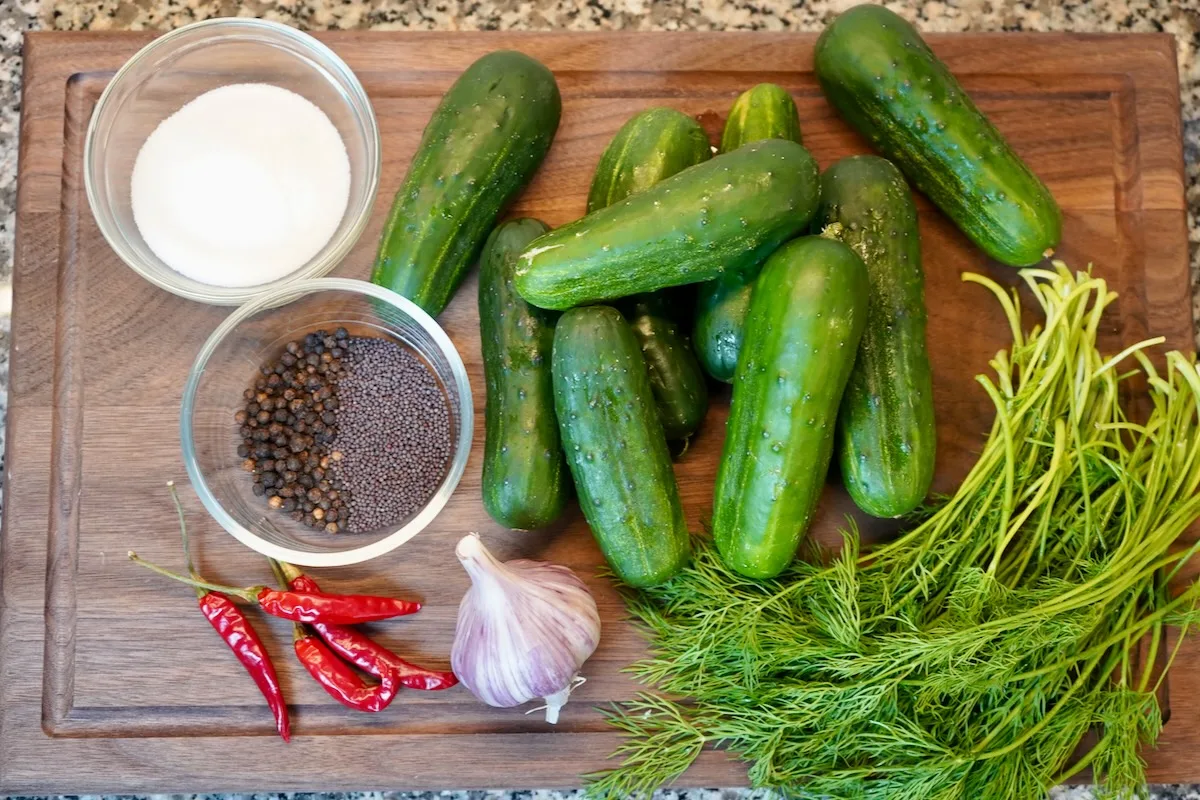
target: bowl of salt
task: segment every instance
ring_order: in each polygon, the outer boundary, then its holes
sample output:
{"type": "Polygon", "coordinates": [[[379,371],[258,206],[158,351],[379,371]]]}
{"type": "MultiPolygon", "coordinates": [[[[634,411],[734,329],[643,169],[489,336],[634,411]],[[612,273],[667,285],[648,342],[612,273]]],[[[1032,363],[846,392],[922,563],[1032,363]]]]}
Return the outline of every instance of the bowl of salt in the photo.
{"type": "Polygon", "coordinates": [[[381,170],[380,137],[373,109],[357,77],[333,51],[307,34],[278,23],[257,19],[223,18],[196,23],[165,34],[142,49],[119,70],[98,101],[85,137],[84,174],[87,199],[103,236],[126,264],[160,288],[196,301],[236,306],[297,280],[325,275],[343,259],[367,226],[381,170]]]}

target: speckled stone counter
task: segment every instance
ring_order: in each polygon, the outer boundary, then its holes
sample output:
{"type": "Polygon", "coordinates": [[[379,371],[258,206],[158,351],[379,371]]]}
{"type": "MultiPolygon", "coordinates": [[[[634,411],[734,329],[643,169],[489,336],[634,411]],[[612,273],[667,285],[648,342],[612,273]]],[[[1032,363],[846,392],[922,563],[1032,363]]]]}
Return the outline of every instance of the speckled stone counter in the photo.
{"type": "MultiPolygon", "coordinates": [[[[20,52],[24,31],[41,28],[68,30],[163,30],[215,16],[258,16],[310,29],[567,29],[717,30],[722,29],[819,30],[830,17],[858,0],[688,0],[684,2],[652,2],[648,0],[438,0],[429,4],[402,0],[53,0],[0,0],[0,287],[11,275],[21,69],[20,52]]],[[[1194,308],[1200,312],[1200,224],[1200,60],[1200,0],[895,0],[885,3],[927,31],[1001,30],[1166,31],[1176,36],[1181,80],[1188,188],[1194,308]]],[[[576,800],[579,794],[544,791],[510,792],[446,792],[442,793],[325,795],[240,795],[237,800],[519,800],[576,800]]],[[[699,790],[662,793],[663,800],[740,800],[763,795],[734,790],[699,790]]],[[[7,317],[0,321],[0,418],[6,407],[8,367],[7,317]]],[[[1150,795],[1158,800],[1200,800],[1200,786],[1157,786],[1150,795]]],[[[1061,800],[1083,800],[1094,795],[1085,788],[1057,789],[1052,796],[1061,800]]],[[[0,424],[0,449],[3,445],[3,428],[0,424]]]]}

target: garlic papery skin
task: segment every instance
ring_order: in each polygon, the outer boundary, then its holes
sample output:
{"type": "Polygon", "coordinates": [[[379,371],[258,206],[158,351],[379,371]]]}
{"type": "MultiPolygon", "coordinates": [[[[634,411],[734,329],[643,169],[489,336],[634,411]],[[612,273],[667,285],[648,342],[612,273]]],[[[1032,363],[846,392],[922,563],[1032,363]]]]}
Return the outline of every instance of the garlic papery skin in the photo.
{"type": "Polygon", "coordinates": [[[453,672],[479,700],[493,707],[510,708],[541,697],[546,702],[546,721],[556,723],[560,709],[566,702],[582,664],[593,654],[600,640],[600,619],[595,601],[583,582],[567,567],[522,559],[501,563],[485,548],[477,533],[468,534],[457,545],[456,554],[472,581],[460,604],[451,658],[453,672]]]}

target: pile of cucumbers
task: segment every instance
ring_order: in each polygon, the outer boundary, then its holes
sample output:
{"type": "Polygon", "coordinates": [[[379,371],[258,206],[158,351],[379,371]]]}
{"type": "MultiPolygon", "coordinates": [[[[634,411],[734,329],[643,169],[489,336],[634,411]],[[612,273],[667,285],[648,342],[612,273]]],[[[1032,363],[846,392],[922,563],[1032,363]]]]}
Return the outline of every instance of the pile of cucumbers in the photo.
{"type": "Polygon", "coordinates": [[[480,261],[479,309],[487,392],[483,497],[488,514],[508,527],[546,527],[562,514],[572,490],[615,575],[634,587],[670,580],[689,559],[689,537],[671,461],[701,424],[708,405],[707,377],[732,384],[730,415],[713,499],[712,534],[728,566],[753,579],[775,576],[789,565],[812,520],[835,451],[844,485],[861,510],[880,517],[903,516],[923,502],[934,476],[935,434],[919,231],[910,180],[990,256],[1014,267],[1036,264],[1057,246],[1062,220],[1054,198],[981,113],[911,25],[885,8],[864,4],[841,14],[819,38],[815,56],[816,75],[829,102],[882,154],[843,158],[822,172],[802,142],[798,111],[786,89],[766,83],[742,93],[731,109],[715,156],[705,131],[688,115],[662,107],[641,112],[623,126],[600,157],[583,218],[553,230],[533,218],[496,222],[543,161],[559,122],[561,101],[553,75],[539,62],[514,51],[489,54],[472,65],[446,95],[428,127],[388,220],[373,279],[438,314],[472,262],[480,261]]]}

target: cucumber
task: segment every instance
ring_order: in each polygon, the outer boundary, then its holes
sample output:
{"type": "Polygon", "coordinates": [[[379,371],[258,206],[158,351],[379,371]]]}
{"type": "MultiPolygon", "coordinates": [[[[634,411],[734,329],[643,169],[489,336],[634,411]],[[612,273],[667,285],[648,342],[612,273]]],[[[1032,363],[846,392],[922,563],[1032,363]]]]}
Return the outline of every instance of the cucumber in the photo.
{"type": "MultiPolygon", "coordinates": [[[[587,208],[590,213],[646,189],[688,167],[711,158],[711,148],[705,131],[693,118],[670,108],[654,108],[640,113],[622,126],[602,155],[592,182],[587,208]]],[[[621,304],[642,349],[664,432],[669,440],[687,439],[699,426],[707,410],[708,396],[705,379],[688,340],[681,332],[671,312],[673,301],[663,291],[639,294],[621,304]]]]}
{"type": "Polygon", "coordinates": [[[647,369],[632,330],[617,310],[606,306],[591,306],[570,310],[559,319],[554,336],[552,367],[556,413],[563,443],[582,510],[605,557],[616,575],[630,586],[645,587],[662,583],[680,571],[690,557],[690,542],[665,437],[655,406],[647,369]]]}
{"type": "Polygon", "coordinates": [[[801,145],[780,139],[751,144],[687,169],[647,189],[538,238],[522,253],[514,281],[523,298],[543,308],[559,309],[713,278],[756,262],[805,227],[817,209],[819,186],[816,162],[801,145]]]}
{"type": "Polygon", "coordinates": [[[535,529],[548,525],[561,515],[571,488],[555,419],[551,365],[555,314],[529,305],[519,297],[512,285],[512,271],[518,254],[529,242],[550,228],[536,219],[519,219],[500,224],[486,242],[481,259],[479,283],[479,309],[483,362],[487,396],[485,412],[485,448],[482,475],[482,494],[485,511],[496,521],[510,528],[535,529]]]}
{"type": "Polygon", "coordinates": [[[815,71],[827,99],[844,118],[895,164],[989,256],[1012,266],[1030,266],[1052,253],[1061,236],[1061,212],[1049,190],[1017,155],[990,121],[979,111],[943,62],[935,56],[914,27],[896,14],[880,6],[859,5],[838,16],[819,38],[815,53],[815,71]]]}
{"type": "Polygon", "coordinates": [[[802,143],[799,115],[794,100],[785,89],[773,83],[761,83],[742,93],[733,104],[726,121],[721,139],[720,152],[729,152],[745,144],[766,139],[783,139],[802,143]]]}
{"type": "Polygon", "coordinates": [[[785,244],[768,259],[754,287],[734,383],[727,432],[717,478],[712,525],[715,542],[726,566],[751,578],[769,578],[782,572],[790,563],[817,507],[832,453],[838,409],[865,325],[869,287],[866,266],[845,243],[819,236],[809,236],[785,244]]]}
{"type": "MultiPolygon", "coordinates": [[[[727,383],[732,381],[742,338],[742,330],[749,305],[753,279],[757,276],[761,264],[756,263],[745,269],[729,272],[717,279],[698,286],[693,340],[697,354],[706,372],[714,378],[727,383]]],[[[735,102],[727,118],[722,137],[721,152],[728,152],[751,142],[769,139],[783,139],[801,143],[800,123],[795,103],[788,92],[775,84],[762,83],[743,93],[735,102]]]]}
{"type": "Polygon", "coordinates": [[[851,156],[833,164],[822,176],[821,224],[841,223],[840,238],[864,260],[871,281],[866,327],[839,411],[837,452],[843,482],[855,503],[866,513],[879,517],[897,517],[912,511],[927,496],[933,477],[936,445],[930,361],[926,347],[926,315],[917,210],[907,183],[895,165],[877,156],[851,156]]]}
{"type": "Polygon", "coordinates": [[[708,410],[708,391],[705,377],[688,340],[670,314],[666,299],[660,291],[636,296],[622,303],[622,308],[637,339],[647,367],[652,391],[667,440],[685,440],[699,428],[708,410]]]}
{"type": "Polygon", "coordinates": [[[542,63],[516,51],[496,51],[477,60],[453,84],[430,119],[386,222],[371,280],[408,297],[433,316],[444,309],[505,208],[527,184],[546,155],[558,126],[562,102],[554,77],[542,63]]]}
{"type": "Polygon", "coordinates": [[[743,331],[757,269],[733,272],[698,286],[693,334],[694,349],[705,371],[716,380],[732,384],[742,341],[743,331]]]}
{"type": "Polygon", "coordinates": [[[652,186],[684,169],[712,158],[711,147],[704,129],[691,117],[671,108],[652,108],[638,114],[623,125],[603,152],[592,180],[587,202],[588,213],[604,208],[652,186]]]}

